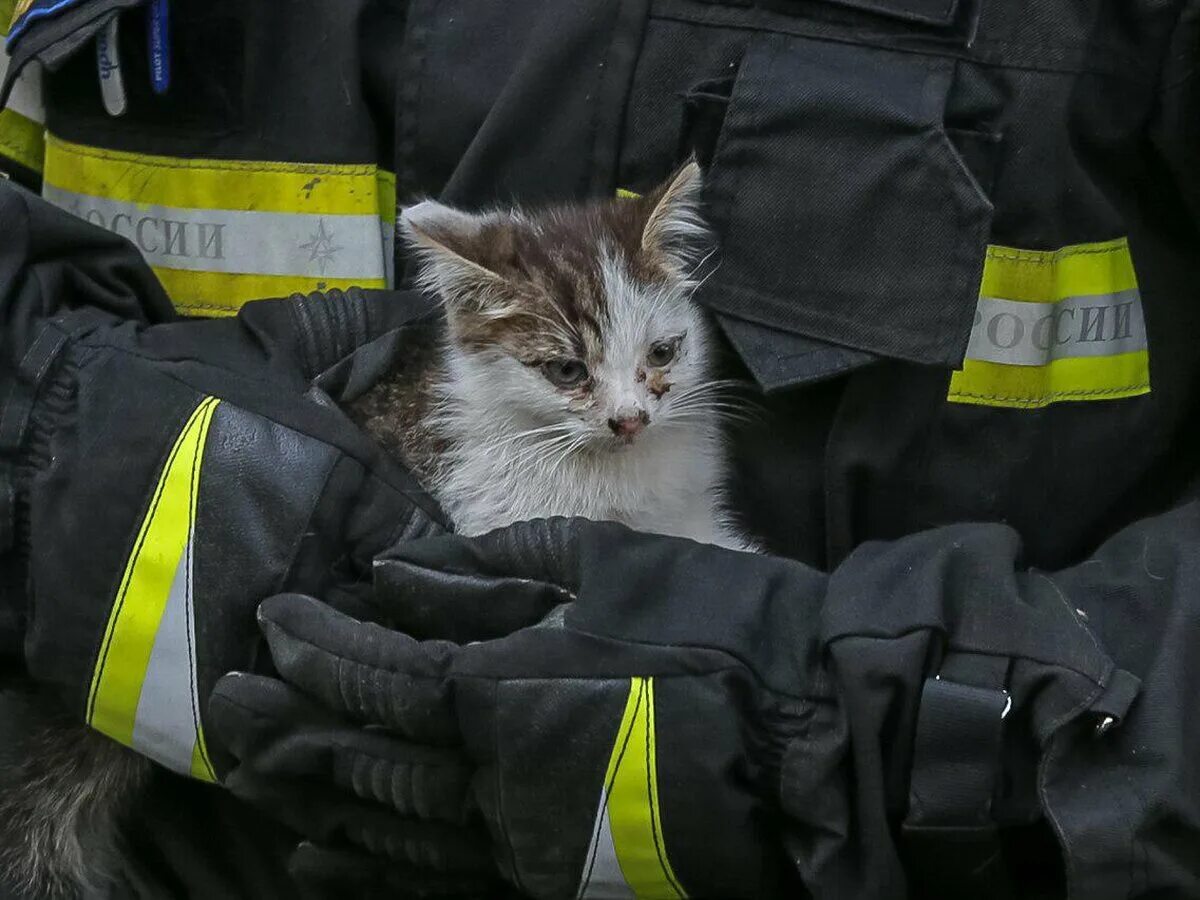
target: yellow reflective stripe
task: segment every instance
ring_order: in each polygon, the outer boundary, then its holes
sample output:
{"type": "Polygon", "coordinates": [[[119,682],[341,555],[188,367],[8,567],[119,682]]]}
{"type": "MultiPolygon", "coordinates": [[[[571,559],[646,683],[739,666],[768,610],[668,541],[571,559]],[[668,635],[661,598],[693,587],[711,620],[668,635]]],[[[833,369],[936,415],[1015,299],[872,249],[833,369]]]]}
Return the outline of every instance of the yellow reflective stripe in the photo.
{"type": "Polygon", "coordinates": [[[640,193],[624,188],[616,188],[616,197],[624,199],[636,199],[641,197],[640,193]]]}
{"type": "Polygon", "coordinates": [[[211,397],[202,400],[188,418],[167,457],[122,576],[97,657],[88,699],[87,722],[91,727],[177,770],[209,780],[216,780],[205,749],[197,709],[191,617],[191,555],[202,458],[209,428],[219,401],[211,397]],[[163,696],[147,678],[157,655],[171,663],[171,653],[183,655],[182,663],[193,671],[171,671],[176,689],[172,696],[163,696]],[[154,718],[163,709],[171,710],[170,721],[154,718]],[[181,728],[174,725],[181,719],[187,724],[181,728]]]}
{"type": "Polygon", "coordinates": [[[193,778],[199,780],[213,782],[217,780],[208,752],[202,729],[197,729],[196,743],[193,748],[192,757],[188,774],[193,778]]]}
{"type": "Polygon", "coordinates": [[[1071,246],[1054,251],[1033,251],[992,245],[987,250],[980,293],[984,296],[1029,302],[1052,303],[1065,298],[1117,292],[1137,288],[1137,283],[1126,238],[1109,241],[1071,246]]]}
{"type": "Polygon", "coordinates": [[[45,149],[44,142],[44,130],[42,126],[14,110],[6,109],[0,112],[0,154],[35,172],[42,172],[45,149]]]}
{"type": "Polygon", "coordinates": [[[1012,408],[1040,408],[1056,402],[1128,398],[1151,392],[1147,338],[1135,271],[1126,238],[1071,246],[1055,251],[1033,251],[994,246],[987,251],[975,323],[963,367],[951,375],[947,398],[950,402],[1012,408]]]}
{"type": "Polygon", "coordinates": [[[675,875],[668,859],[661,822],[657,778],[657,757],[653,678],[631,678],[629,692],[608,765],[593,834],[578,893],[579,898],[635,897],[639,900],[681,900],[687,896],[675,875]]]}
{"type": "Polygon", "coordinates": [[[47,135],[46,179],[56,187],[79,194],[138,204],[185,208],[334,215],[381,215],[376,166],[367,165],[340,165],[180,158],[131,153],[74,144],[52,135],[47,135]]]}
{"type": "Polygon", "coordinates": [[[966,360],[963,369],[953,374],[948,399],[958,403],[1016,408],[1038,408],[1062,401],[1117,399],[1150,393],[1148,352],[1143,350],[1112,357],[1072,358],[1057,360],[1045,367],[1019,367],[984,361],[966,360]]]}
{"type": "Polygon", "coordinates": [[[653,678],[633,678],[620,730],[619,749],[615,746],[608,773],[608,813],[616,856],[627,883],[639,900],[658,898],[680,898],[685,896],[676,879],[666,855],[659,812],[653,678]]]}
{"type": "Polygon", "coordinates": [[[297,292],[302,293],[354,287],[369,288],[383,288],[387,286],[385,280],[365,278],[352,279],[242,274],[180,270],[154,266],[154,270],[177,310],[186,315],[203,316],[234,316],[243,304],[252,300],[288,296],[297,292]]]}
{"type": "Polygon", "coordinates": [[[336,288],[385,288],[391,283],[396,203],[395,175],[372,165],[339,165],[174,158],[87,147],[47,134],[43,193],[47,200],[136,243],[180,312],[196,315],[229,315],[249,300],[336,288]]]}

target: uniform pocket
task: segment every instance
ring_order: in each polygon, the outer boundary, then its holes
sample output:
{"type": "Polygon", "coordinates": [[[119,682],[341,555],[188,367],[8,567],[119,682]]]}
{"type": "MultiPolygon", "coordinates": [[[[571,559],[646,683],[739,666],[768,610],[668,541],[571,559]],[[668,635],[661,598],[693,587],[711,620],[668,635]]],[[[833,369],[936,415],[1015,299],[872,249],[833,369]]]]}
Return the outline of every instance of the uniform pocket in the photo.
{"type": "Polygon", "coordinates": [[[971,332],[993,207],[944,127],[946,105],[955,74],[954,60],[774,33],[754,39],[741,63],[708,175],[706,201],[722,244],[721,263],[699,298],[720,314],[881,356],[954,368],[960,364],[971,332]]]}

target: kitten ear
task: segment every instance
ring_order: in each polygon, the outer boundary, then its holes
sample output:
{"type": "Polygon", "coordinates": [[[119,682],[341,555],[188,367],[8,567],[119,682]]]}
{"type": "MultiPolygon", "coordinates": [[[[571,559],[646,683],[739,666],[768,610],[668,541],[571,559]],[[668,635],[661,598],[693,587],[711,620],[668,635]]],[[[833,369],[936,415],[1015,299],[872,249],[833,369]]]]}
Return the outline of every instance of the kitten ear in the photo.
{"type": "Polygon", "coordinates": [[[400,228],[403,239],[418,253],[420,265],[417,281],[422,288],[437,293],[451,309],[472,308],[481,309],[496,297],[505,284],[504,279],[482,263],[484,226],[494,221],[495,215],[466,213],[432,200],[425,200],[400,212],[400,228]]]}
{"type": "Polygon", "coordinates": [[[701,248],[708,236],[708,230],[700,213],[702,186],[702,172],[693,157],[669,179],[642,200],[649,206],[641,241],[642,250],[672,269],[683,273],[696,262],[701,248]]]}

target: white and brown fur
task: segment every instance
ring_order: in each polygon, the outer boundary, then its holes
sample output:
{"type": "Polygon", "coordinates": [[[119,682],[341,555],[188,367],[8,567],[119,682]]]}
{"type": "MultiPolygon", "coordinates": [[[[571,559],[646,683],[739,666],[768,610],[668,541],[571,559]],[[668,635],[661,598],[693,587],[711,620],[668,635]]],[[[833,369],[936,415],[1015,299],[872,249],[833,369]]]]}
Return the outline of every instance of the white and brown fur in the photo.
{"type": "Polygon", "coordinates": [[[121,854],[120,822],[152,776],[152,763],[127,748],[71,719],[56,696],[37,688],[10,695],[11,702],[25,705],[27,727],[14,746],[6,748],[0,783],[0,882],[24,898],[86,898],[104,896],[121,854]]]}
{"type": "Polygon", "coordinates": [[[700,172],[691,162],[658,189],[641,198],[619,199],[526,212],[508,209],[472,215],[429,201],[403,211],[401,228],[420,259],[419,283],[444,301],[447,327],[444,340],[414,367],[412,360],[353,404],[351,412],[365,428],[420,475],[462,533],[477,534],[522,519],[560,515],[619,521],[638,529],[748,550],[750,542],[727,523],[719,501],[725,468],[720,423],[733,406],[726,396],[728,383],[713,379],[710,328],[692,299],[695,269],[705,253],[706,232],[699,214],[700,172]],[[544,366],[556,360],[578,360],[586,366],[588,377],[576,386],[561,387],[548,380],[544,366]],[[657,366],[650,350],[665,341],[674,347],[674,358],[657,366]]]}
{"type": "MultiPolygon", "coordinates": [[[[648,196],[528,212],[504,210],[472,215],[429,201],[407,209],[401,217],[404,234],[420,260],[420,283],[446,305],[445,331],[408,353],[400,366],[347,410],[361,425],[423,478],[462,533],[477,534],[515,521],[554,514],[616,520],[635,528],[748,550],[752,543],[725,521],[719,497],[725,471],[720,422],[737,407],[724,394],[729,383],[713,380],[710,329],[691,298],[706,236],[698,211],[701,176],[692,163],[648,196]],[[569,390],[552,384],[543,373],[546,362],[574,358],[586,364],[589,377],[569,390]],[[675,357],[666,365],[652,365],[647,353],[662,340],[675,343],[675,357]],[[614,428],[619,422],[636,423],[636,436],[614,428]]],[[[25,736],[19,763],[0,773],[0,864],[9,882],[30,897],[87,897],[103,891],[109,868],[120,856],[120,819],[152,774],[149,761],[62,716],[25,736]]]]}

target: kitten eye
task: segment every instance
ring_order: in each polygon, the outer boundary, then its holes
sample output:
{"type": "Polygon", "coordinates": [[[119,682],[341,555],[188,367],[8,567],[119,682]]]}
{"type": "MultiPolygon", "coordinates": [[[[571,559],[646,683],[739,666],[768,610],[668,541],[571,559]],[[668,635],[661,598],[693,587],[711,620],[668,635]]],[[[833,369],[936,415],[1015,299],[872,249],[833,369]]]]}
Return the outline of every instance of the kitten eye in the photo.
{"type": "Polygon", "coordinates": [[[677,351],[678,339],[659,341],[652,344],[647,355],[647,363],[654,367],[662,367],[668,365],[675,357],[677,351]]]}
{"type": "Polygon", "coordinates": [[[568,388],[577,386],[587,379],[589,372],[583,361],[576,359],[555,359],[543,363],[541,367],[544,375],[551,383],[559,387],[568,388]]]}

